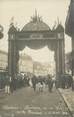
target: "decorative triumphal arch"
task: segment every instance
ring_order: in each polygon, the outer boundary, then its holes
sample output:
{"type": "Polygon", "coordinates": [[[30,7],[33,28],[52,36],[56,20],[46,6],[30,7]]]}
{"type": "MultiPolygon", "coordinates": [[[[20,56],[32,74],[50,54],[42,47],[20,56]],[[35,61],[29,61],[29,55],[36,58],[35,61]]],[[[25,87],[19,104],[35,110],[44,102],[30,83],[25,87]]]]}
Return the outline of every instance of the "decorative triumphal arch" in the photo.
{"type": "Polygon", "coordinates": [[[58,24],[57,27],[52,30],[50,28],[47,24],[43,22],[43,20],[38,16],[36,15],[32,17],[30,22],[25,25],[21,31],[17,30],[13,24],[12,23],[9,29],[8,36],[8,70],[9,76],[10,74],[12,78],[15,78],[15,76],[18,72],[18,66],[19,54],[19,50],[22,50],[26,47],[24,46],[28,46],[30,48],[34,49],[38,49],[43,47],[47,45],[49,49],[54,51],[55,55],[56,69],[56,74],[60,74],[64,73],[65,69],[64,62],[64,56],[65,58],[64,53],[65,55],[64,50],[64,29],[61,24],[58,24]]]}

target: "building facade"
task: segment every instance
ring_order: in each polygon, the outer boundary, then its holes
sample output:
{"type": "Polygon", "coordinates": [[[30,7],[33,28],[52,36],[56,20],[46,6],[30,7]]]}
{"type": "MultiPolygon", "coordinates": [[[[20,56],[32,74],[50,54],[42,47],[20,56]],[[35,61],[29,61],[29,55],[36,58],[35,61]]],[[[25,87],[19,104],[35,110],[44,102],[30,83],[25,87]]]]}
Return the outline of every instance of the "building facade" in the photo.
{"type": "Polygon", "coordinates": [[[18,65],[19,67],[19,72],[28,73],[26,72],[33,73],[33,62],[31,57],[25,54],[20,54],[18,65]]]}
{"type": "Polygon", "coordinates": [[[8,53],[0,50],[0,70],[6,70],[8,66],[8,53]]]}
{"type": "Polygon", "coordinates": [[[66,19],[65,26],[65,30],[66,34],[70,36],[72,40],[72,75],[74,75],[74,0],[71,0],[69,7],[69,8],[66,19]]]}
{"type": "Polygon", "coordinates": [[[54,75],[56,71],[55,68],[56,67],[51,65],[53,64],[49,63],[44,63],[34,62],[33,65],[33,71],[36,76],[45,76],[49,74],[54,75]]]}

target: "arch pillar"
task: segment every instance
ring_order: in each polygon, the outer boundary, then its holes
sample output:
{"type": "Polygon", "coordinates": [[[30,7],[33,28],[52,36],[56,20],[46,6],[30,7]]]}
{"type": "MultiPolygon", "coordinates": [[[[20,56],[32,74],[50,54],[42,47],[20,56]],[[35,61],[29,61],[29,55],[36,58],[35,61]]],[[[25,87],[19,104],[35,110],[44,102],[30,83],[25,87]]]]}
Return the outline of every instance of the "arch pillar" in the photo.
{"type": "Polygon", "coordinates": [[[18,66],[19,52],[17,46],[16,40],[15,39],[15,35],[9,35],[8,46],[8,73],[14,80],[16,73],[17,75],[18,70],[18,66]]]}
{"type": "Polygon", "coordinates": [[[55,56],[56,66],[56,76],[60,75],[65,73],[65,55],[64,44],[64,40],[57,40],[55,52],[55,56]]]}

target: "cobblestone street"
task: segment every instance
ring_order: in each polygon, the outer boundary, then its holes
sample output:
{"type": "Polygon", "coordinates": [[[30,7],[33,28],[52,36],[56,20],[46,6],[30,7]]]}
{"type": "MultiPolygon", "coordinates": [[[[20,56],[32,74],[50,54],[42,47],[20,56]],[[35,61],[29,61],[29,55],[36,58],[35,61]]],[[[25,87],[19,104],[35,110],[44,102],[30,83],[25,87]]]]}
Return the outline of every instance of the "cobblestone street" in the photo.
{"type": "Polygon", "coordinates": [[[43,92],[37,92],[39,91],[34,92],[32,88],[28,87],[29,88],[23,88],[16,91],[9,95],[5,95],[1,94],[3,95],[3,99],[1,96],[0,101],[0,117],[71,117],[71,115],[69,113],[67,106],[65,104],[63,99],[58,91],[59,90],[53,89],[53,92],[51,93],[49,93],[47,89],[43,92]]]}

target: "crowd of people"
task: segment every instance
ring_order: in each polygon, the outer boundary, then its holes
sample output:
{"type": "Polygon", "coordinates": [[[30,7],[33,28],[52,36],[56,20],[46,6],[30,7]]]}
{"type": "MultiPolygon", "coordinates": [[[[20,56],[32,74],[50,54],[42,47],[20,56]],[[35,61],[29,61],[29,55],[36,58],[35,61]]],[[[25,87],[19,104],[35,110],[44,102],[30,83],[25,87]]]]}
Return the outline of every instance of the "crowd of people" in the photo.
{"type": "Polygon", "coordinates": [[[39,91],[39,92],[43,92],[43,88],[46,86],[47,87],[49,92],[52,92],[53,86],[54,84],[55,88],[59,88],[59,87],[63,88],[63,89],[72,87],[72,90],[74,90],[74,82],[72,76],[67,74],[61,75],[60,78],[54,78],[54,80],[52,76],[48,74],[47,76],[37,76],[33,74],[31,77],[24,74],[24,76],[18,75],[17,76],[15,79],[13,79],[9,76],[7,75],[6,81],[5,84],[5,93],[8,93],[9,94],[15,90],[22,87],[32,87],[34,91],[36,91],[38,87],[39,91]]]}
{"type": "Polygon", "coordinates": [[[40,92],[41,92],[43,91],[43,87],[48,86],[48,91],[51,92],[52,92],[53,85],[54,81],[53,81],[51,76],[49,75],[45,77],[39,76],[40,77],[36,77],[35,74],[32,79],[32,85],[35,92],[37,87],[38,87],[40,92]]]}
{"type": "Polygon", "coordinates": [[[39,87],[39,91],[42,92],[43,90],[43,88],[46,84],[48,87],[48,91],[51,92],[52,92],[53,83],[52,76],[51,78],[49,74],[47,77],[38,76],[34,75],[30,78],[29,76],[24,75],[23,77],[19,77],[18,79],[18,77],[14,79],[13,79],[9,76],[7,75],[5,86],[5,93],[11,94],[9,93],[11,93],[15,90],[22,87],[31,87],[35,90],[33,91],[36,91],[36,88],[39,87]]]}

